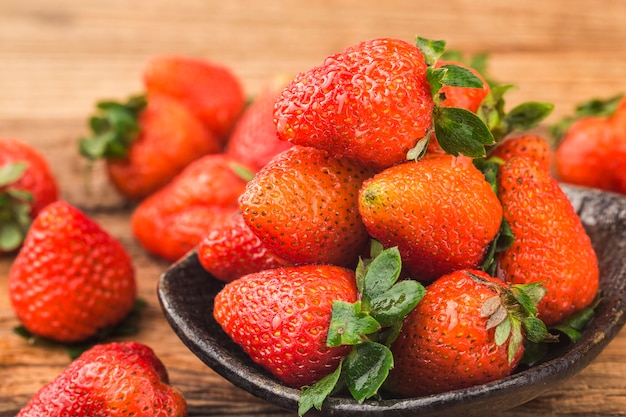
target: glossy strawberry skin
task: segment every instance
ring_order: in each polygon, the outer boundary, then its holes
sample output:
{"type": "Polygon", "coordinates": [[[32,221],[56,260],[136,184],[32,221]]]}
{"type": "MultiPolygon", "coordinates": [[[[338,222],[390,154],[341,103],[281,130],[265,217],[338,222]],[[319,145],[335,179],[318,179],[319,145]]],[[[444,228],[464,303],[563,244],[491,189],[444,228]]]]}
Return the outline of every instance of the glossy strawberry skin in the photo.
{"type": "Polygon", "coordinates": [[[359,193],[359,210],[369,234],[387,247],[398,246],[403,260],[403,265],[414,279],[431,282],[440,276],[458,269],[479,267],[487,247],[499,230],[502,217],[502,209],[497,197],[481,172],[476,169],[469,158],[456,158],[449,155],[432,155],[417,161],[411,161],[386,169],[364,183],[359,193]]]}
{"type": "Polygon", "coordinates": [[[154,416],[183,417],[187,416],[187,404],[180,392],[170,386],[167,371],[162,362],[148,346],[134,342],[124,342],[97,345],[85,352],[52,381],[40,389],[19,412],[18,417],[39,417],[69,415],[80,417],[116,417],[129,416],[142,417],[154,416]]]}
{"type": "Polygon", "coordinates": [[[557,147],[554,154],[554,162],[555,176],[564,182],[611,191],[622,193],[626,193],[626,181],[624,180],[623,167],[626,162],[626,135],[617,133],[619,132],[609,118],[598,116],[589,116],[575,121],[569,128],[557,147]]]}
{"type": "Polygon", "coordinates": [[[481,80],[483,84],[483,88],[473,88],[450,86],[443,86],[439,92],[442,98],[440,105],[444,107],[453,107],[462,108],[470,111],[476,114],[484,98],[490,93],[490,89],[489,85],[482,75],[475,69],[456,61],[447,61],[437,61],[434,67],[439,68],[446,65],[455,65],[466,69],[471,72],[481,80]]]}
{"type": "Polygon", "coordinates": [[[364,180],[372,175],[370,171],[346,159],[331,157],[325,150],[300,146],[294,146],[280,154],[254,176],[239,199],[239,206],[248,225],[272,253],[294,264],[325,263],[346,266],[353,262],[367,243],[368,237],[357,208],[358,190],[364,180]]]}
{"type": "Polygon", "coordinates": [[[95,335],[98,330],[117,324],[131,311],[136,298],[135,274],[131,259],[124,247],[89,217],[64,201],[57,201],[46,206],[35,219],[20,251],[12,264],[9,274],[9,294],[14,311],[27,330],[36,335],[62,342],[79,342],[95,335]]]}
{"type": "Polygon", "coordinates": [[[549,143],[541,136],[533,134],[524,134],[524,135],[508,138],[503,141],[498,143],[489,153],[489,157],[497,157],[504,161],[508,160],[515,155],[529,157],[539,162],[545,169],[550,170],[552,159],[552,152],[549,143]]]}
{"type": "Polygon", "coordinates": [[[357,293],[354,272],[340,267],[325,265],[305,265],[293,267],[280,268],[247,275],[226,285],[215,298],[214,317],[224,330],[251,358],[289,386],[298,387],[310,385],[336,369],[341,358],[350,351],[350,346],[327,347],[326,342],[333,301],[339,300],[351,303],[356,301],[357,293]]]}
{"type": "Polygon", "coordinates": [[[512,283],[542,282],[549,292],[538,305],[538,317],[548,325],[555,324],[592,303],[598,291],[599,281],[598,261],[588,236],[570,201],[550,173],[531,159],[522,157],[513,157],[500,168],[498,183],[498,191],[502,204],[504,217],[508,222],[515,237],[513,245],[505,251],[498,254],[499,270],[498,274],[507,282],[512,283]]]}
{"type": "Polygon", "coordinates": [[[218,138],[204,128],[203,124],[188,109],[172,98],[159,94],[151,94],[147,100],[147,107],[139,114],[138,122],[140,129],[138,135],[129,148],[126,158],[107,158],[107,173],[114,187],[124,196],[133,200],[141,200],[166,185],[188,165],[195,160],[207,154],[217,153],[221,151],[221,143],[218,138]]]}
{"type": "Polygon", "coordinates": [[[34,219],[41,209],[50,203],[56,201],[59,196],[59,190],[57,181],[45,157],[37,150],[30,145],[23,141],[11,138],[0,138],[0,168],[6,164],[18,162],[26,162],[28,167],[20,179],[9,187],[13,189],[27,191],[32,194],[33,200],[31,207],[31,215],[34,219]]]}
{"type": "Polygon", "coordinates": [[[228,282],[251,273],[288,265],[289,263],[272,254],[263,244],[256,234],[246,224],[241,213],[238,212],[227,218],[223,223],[217,225],[208,232],[198,244],[197,251],[199,262],[212,276],[221,281],[228,282]]]}
{"type": "Polygon", "coordinates": [[[233,167],[234,161],[221,153],[207,155],[195,161],[187,167],[167,185],[141,202],[135,209],[131,217],[131,228],[134,236],[147,251],[165,260],[174,261],[180,258],[197,245],[209,230],[223,222],[237,211],[237,198],[245,190],[246,181],[237,174],[233,167]]]}
{"type": "Polygon", "coordinates": [[[276,155],[292,146],[291,142],[282,141],[278,139],[277,129],[273,119],[274,105],[278,97],[290,79],[283,75],[275,77],[260,93],[255,99],[244,111],[236,123],[226,145],[225,153],[234,159],[248,166],[255,172],[259,170],[269,162],[276,155]]]}
{"type": "Polygon", "coordinates": [[[312,146],[328,150],[333,155],[347,157],[377,171],[405,160],[407,152],[421,139],[432,126],[432,111],[434,106],[426,76],[426,66],[423,55],[416,46],[397,39],[382,38],[361,42],[349,47],[341,53],[329,56],[323,64],[297,76],[283,92],[277,102],[274,115],[280,139],[304,146],[312,146]]]}
{"type": "MultiPolygon", "coordinates": [[[[424,297],[413,311],[405,318],[401,332],[391,347],[395,362],[385,386],[395,394],[404,397],[413,397],[439,393],[456,389],[465,388],[499,379],[511,374],[518,364],[523,353],[523,344],[510,363],[508,359],[508,344],[498,346],[495,341],[495,328],[487,329],[487,317],[481,317],[481,310],[485,301],[497,294],[492,288],[475,282],[463,269],[441,277],[428,286],[424,297]]],[[[479,270],[469,270],[472,274],[500,285],[500,281],[479,270]]]]}
{"type": "Polygon", "coordinates": [[[188,56],[169,54],[163,54],[152,57],[145,65],[143,76],[144,85],[147,92],[163,94],[170,96],[181,102],[197,116],[208,129],[224,141],[245,105],[245,98],[242,87],[238,78],[230,69],[222,65],[202,59],[188,56]]]}

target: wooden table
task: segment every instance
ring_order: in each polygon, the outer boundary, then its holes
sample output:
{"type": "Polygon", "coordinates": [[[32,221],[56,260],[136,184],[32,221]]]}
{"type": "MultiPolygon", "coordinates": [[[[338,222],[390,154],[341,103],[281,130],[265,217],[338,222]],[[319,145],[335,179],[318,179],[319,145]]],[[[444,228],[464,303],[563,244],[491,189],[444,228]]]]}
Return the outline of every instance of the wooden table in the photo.
{"type": "MultiPolygon", "coordinates": [[[[548,122],[570,113],[575,104],[593,97],[608,97],[626,90],[626,2],[593,0],[502,2],[494,0],[445,0],[433,3],[425,0],[289,2],[277,1],[150,0],[91,2],[80,0],[0,0],[0,135],[16,137],[35,145],[49,160],[62,188],[62,197],[86,211],[127,247],[134,259],[140,287],[140,297],[148,302],[138,334],[132,338],[152,346],[170,370],[172,384],[182,391],[188,401],[191,416],[294,415],[239,390],[204,366],[175,336],[162,315],[155,293],[156,281],[169,264],[147,255],[133,238],[128,228],[131,207],[109,186],[100,166],[96,166],[90,188],[85,187],[85,165],[76,152],[77,138],[86,133],[85,120],[98,98],[123,98],[139,90],[142,65],[153,53],[174,52],[204,57],[230,66],[240,78],[247,92],[253,96],[274,74],[299,72],[319,63],[325,56],[363,39],[386,36],[412,40],[415,35],[448,41],[449,47],[471,54],[484,51],[490,52],[490,74],[496,79],[519,85],[507,99],[510,105],[529,100],[552,101],[557,107],[548,122]]],[[[626,331],[622,331],[598,358],[580,374],[533,401],[502,415],[507,416],[626,416],[626,331]]],[[[69,359],[61,349],[31,346],[11,331],[17,324],[7,297],[7,276],[12,257],[0,258],[0,417],[12,416],[43,385],[67,367],[69,359]]]]}

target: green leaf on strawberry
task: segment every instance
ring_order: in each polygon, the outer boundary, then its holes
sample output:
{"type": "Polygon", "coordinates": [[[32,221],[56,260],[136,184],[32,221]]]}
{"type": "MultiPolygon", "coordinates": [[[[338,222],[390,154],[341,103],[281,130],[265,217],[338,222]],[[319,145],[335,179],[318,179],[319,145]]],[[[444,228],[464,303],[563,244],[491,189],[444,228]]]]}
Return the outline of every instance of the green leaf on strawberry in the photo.
{"type": "Polygon", "coordinates": [[[467,69],[456,65],[447,64],[437,68],[430,66],[427,70],[427,78],[430,85],[433,96],[436,100],[439,90],[444,86],[448,86],[474,88],[482,88],[484,83],[473,73],[467,69]]]}
{"type": "Polygon", "coordinates": [[[122,103],[114,101],[101,101],[96,104],[97,113],[88,121],[92,136],[87,138],[82,138],[79,143],[79,150],[82,155],[92,160],[100,158],[122,158],[126,156],[130,145],[135,139],[140,129],[138,121],[139,116],[148,103],[144,95],[138,95],[129,98],[126,102],[122,103]]]}
{"type": "Polygon", "coordinates": [[[434,111],[434,123],[437,140],[442,149],[448,153],[455,156],[462,154],[473,158],[484,157],[486,154],[485,146],[494,144],[495,142],[493,135],[482,120],[475,114],[467,110],[461,108],[447,107],[436,107],[434,111]]]}
{"type": "Polygon", "coordinates": [[[536,126],[550,114],[555,106],[551,103],[534,101],[530,102],[523,102],[507,112],[505,109],[506,102],[504,97],[507,92],[515,86],[507,84],[493,86],[489,95],[486,97],[481,105],[477,114],[484,122],[492,133],[496,143],[509,134],[515,131],[526,131],[536,126]]]}
{"type": "Polygon", "coordinates": [[[381,327],[377,321],[368,314],[361,311],[361,302],[349,303],[341,301],[336,301],[333,303],[332,316],[332,320],[328,331],[327,346],[353,345],[358,344],[363,340],[362,335],[376,332],[381,327]]]}
{"type": "Polygon", "coordinates": [[[540,283],[522,284],[514,284],[506,289],[474,274],[468,273],[471,278],[478,283],[489,286],[495,290],[497,295],[486,300],[481,309],[481,317],[487,318],[487,328],[495,328],[495,340],[497,345],[501,346],[508,342],[508,356],[509,364],[513,361],[524,340],[522,330],[523,328],[527,340],[537,343],[554,340],[548,332],[544,323],[536,317],[537,310],[536,305],[545,295],[547,291],[540,283]]]}
{"type": "Polygon", "coordinates": [[[360,300],[353,303],[338,301],[333,302],[332,315],[327,337],[327,346],[352,345],[352,350],[342,361],[337,370],[311,386],[303,388],[299,401],[299,415],[303,414],[313,407],[320,409],[325,398],[329,395],[340,385],[346,387],[356,401],[361,402],[375,395],[385,380],[393,364],[393,359],[389,346],[397,336],[403,319],[419,302],[427,290],[415,280],[399,280],[402,265],[399,250],[395,247],[381,250],[380,244],[375,240],[372,244],[372,253],[377,255],[371,260],[360,260],[356,270],[357,287],[360,295],[360,300]]]}
{"type": "Polygon", "coordinates": [[[432,40],[424,38],[418,36],[416,39],[416,46],[419,48],[423,55],[427,66],[433,66],[445,51],[446,43],[444,40],[432,40]]]}
{"type": "Polygon", "coordinates": [[[28,231],[31,221],[31,205],[33,201],[33,197],[30,192],[9,187],[21,178],[24,174],[29,164],[23,162],[7,163],[0,168],[0,251],[8,252],[14,250],[20,246],[28,231]]]}
{"type": "Polygon", "coordinates": [[[381,344],[373,342],[365,342],[356,345],[348,356],[344,359],[343,366],[345,373],[345,378],[347,387],[355,400],[360,403],[376,394],[388,375],[389,371],[393,366],[393,357],[389,348],[381,344]]]}

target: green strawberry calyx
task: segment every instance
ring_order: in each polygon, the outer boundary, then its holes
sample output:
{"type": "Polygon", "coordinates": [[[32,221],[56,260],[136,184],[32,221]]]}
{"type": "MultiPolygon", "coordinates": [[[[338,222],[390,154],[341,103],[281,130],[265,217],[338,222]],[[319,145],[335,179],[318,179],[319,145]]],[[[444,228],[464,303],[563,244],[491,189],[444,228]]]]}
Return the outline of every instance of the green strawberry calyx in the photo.
{"type": "Polygon", "coordinates": [[[11,187],[14,184],[23,176],[29,164],[20,161],[8,163],[0,167],[0,252],[9,252],[18,248],[22,243],[27,233],[32,221],[31,212],[31,208],[33,200],[33,195],[28,191],[11,187]]]}
{"type": "Polygon", "coordinates": [[[352,350],[341,362],[336,370],[311,386],[303,388],[299,401],[299,416],[314,407],[320,410],[325,399],[337,389],[345,387],[358,403],[377,394],[393,365],[393,357],[389,347],[397,337],[403,320],[410,311],[414,309],[425,294],[425,289],[419,282],[409,279],[399,280],[402,265],[398,248],[383,249],[377,241],[372,242],[372,258],[367,260],[360,259],[356,271],[356,278],[360,299],[353,304],[335,300],[327,336],[327,346],[352,345],[352,350]]]}
{"type": "Polygon", "coordinates": [[[96,104],[97,113],[88,120],[92,136],[79,139],[79,153],[91,160],[102,158],[106,159],[123,158],[127,155],[130,146],[136,138],[141,129],[137,118],[147,105],[147,99],[143,94],[130,97],[125,103],[114,101],[101,101],[96,104]]]}
{"type": "Polygon", "coordinates": [[[496,294],[492,297],[487,299],[482,306],[480,316],[487,319],[486,329],[495,329],[494,335],[496,344],[501,347],[507,343],[508,360],[511,364],[526,339],[534,343],[540,343],[554,341],[554,336],[548,332],[546,325],[537,316],[537,305],[545,295],[547,291],[541,283],[515,284],[506,286],[490,281],[471,273],[467,272],[471,279],[480,285],[484,285],[494,290],[496,294]]]}
{"type": "MultiPolygon", "coordinates": [[[[509,85],[499,85],[489,80],[490,90],[476,114],[466,109],[440,106],[441,88],[445,86],[468,88],[483,88],[483,81],[467,68],[451,64],[435,68],[437,61],[446,54],[446,42],[442,40],[433,40],[417,37],[416,44],[422,53],[427,65],[427,77],[435,105],[433,111],[433,129],[440,147],[446,152],[455,156],[462,154],[469,157],[477,158],[486,156],[488,148],[492,147],[509,134],[515,131],[524,131],[536,126],[552,112],[554,105],[546,102],[523,102],[507,112],[505,108],[504,94],[515,86],[509,85]]],[[[415,147],[408,152],[407,159],[418,159],[424,154],[433,132],[429,132],[423,139],[419,140],[415,147]]],[[[480,67],[484,72],[484,61],[480,61],[480,67]]]]}
{"type": "Polygon", "coordinates": [[[550,115],[554,108],[553,103],[534,101],[524,102],[519,104],[508,111],[505,110],[506,105],[505,94],[515,86],[509,84],[493,85],[491,91],[483,101],[477,113],[478,117],[483,121],[494,136],[495,141],[494,145],[513,132],[520,131],[526,131],[535,127],[548,116],[550,115]]]}

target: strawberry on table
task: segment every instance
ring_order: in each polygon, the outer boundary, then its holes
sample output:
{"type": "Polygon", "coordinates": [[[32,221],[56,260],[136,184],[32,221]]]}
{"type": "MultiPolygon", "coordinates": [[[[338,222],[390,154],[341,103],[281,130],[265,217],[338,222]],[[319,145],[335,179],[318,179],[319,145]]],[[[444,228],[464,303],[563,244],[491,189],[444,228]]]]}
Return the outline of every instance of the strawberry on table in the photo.
{"type": "Polygon", "coordinates": [[[245,189],[247,178],[242,177],[241,165],[224,154],[220,153],[207,155],[195,161],[187,167],[167,185],[142,201],[135,209],[131,217],[131,227],[134,236],[147,251],[165,260],[174,261],[180,258],[197,245],[208,232],[225,221],[238,211],[238,199],[245,189]]]}
{"type": "Polygon", "coordinates": [[[530,158],[514,156],[501,166],[498,176],[498,194],[502,204],[504,217],[510,226],[514,239],[512,246],[497,254],[499,266],[497,274],[507,282],[517,284],[542,282],[548,292],[538,306],[538,316],[549,326],[557,323],[592,304],[597,294],[599,286],[599,273],[597,257],[583,226],[570,201],[550,172],[530,158]]]}
{"type": "Polygon", "coordinates": [[[93,136],[80,140],[80,153],[91,160],[105,159],[108,176],[114,187],[124,196],[133,200],[141,200],[167,184],[189,164],[203,155],[221,152],[221,141],[203,126],[199,119],[177,100],[161,94],[131,97],[127,102],[102,101],[98,103],[98,112],[90,121],[93,136]]]}
{"type": "Polygon", "coordinates": [[[427,287],[426,294],[414,310],[405,318],[397,340],[390,346],[396,362],[385,384],[386,389],[401,397],[413,397],[439,393],[468,387],[496,380],[510,375],[520,362],[524,349],[524,341],[528,336],[535,341],[542,341],[547,334],[545,326],[536,318],[534,305],[545,292],[539,285],[510,287],[480,270],[458,270],[439,278],[427,287]],[[528,296],[529,304],[523,299],[522,293],[528,296]]]}
{"type": "Polygon", "coordinates": [[[274,107],[277,98],[289,81],[285,74],[274,77],[270,82],[244,111],[236,123],[226,145],[225,153],[233,158],[248,166],[256,172],[269,162],[274,156],[294,145],[289,142],[279,140],[273,117],[274,107]]]}
{"type": "Polygon", "coordinates": [[[89,217],[65,201],[56,201],[45,207],[34,220],[24,242],[9,271],[9,296],[15,313],[26,329],[32,334],[61,342],[80,342],[95,336],[98,331],[115,325],[122,321],[132,309],[136,299],[136,289],[135,274],[131,259],[124,247],[89,217]]]}
{"type": "Polygon", "coordinates": [[[126,416],[145,417],[152,416],[187,417],[187,404],[180,392],[169,385],[168,373],[163,363],[148,346],[134,342],[123,342],[96,345],[76,359],[57,377],[39,390],[19,412],[17,417],[54,417],[68,415],[79,417],[93,417],[97,416],[120,417],[126,416]]]}
{"type": "Polygon", "coordinates": [[[474,166],[470,158],[433,154],[416,161],[409,161],[386,169],[365,181],[359,193],[359,211],[369,234],[387,247],[398,246],[403,260],[403,264],[412,278],[425,281],[432,281],[444,274],[463,268],[477,268],[481,265],[488,246],[499,231],[502,218],[502,207],[496,195],[482,173],[474,166]]]}
{"type": "Polygon", "coordinates": [[[229,68],[221,64],[200,58],[171,54],[163,54],[152,57],[145,65],[143,76],[143,81],[146,92],[162,94],[172,97],[184,105],[201,120],[205,127],[220,139],[223,144],[244,107],[245,103],[245,98],[242,87],[238,78],[229,68]]]}
{"type": "Polygon", "coordinates": [[[565,119],[553,127],[552,132],[558,142],[554,155],[554,167],[555,175],[560,181],[626,194],[626,174],[623,169],[626,164],[626,98],[618,96],[605,100],[592,100],[579,106],[576,113],[573,117],[565,119]]]}
{"type": "Polygon", "coordinates": [[[23,141],[11,138],[0,138],[0,253],[13,251],[21,245],[31,222],[44,207],[58,199],[59,193],[57,181],[45,157],[37,150],[23,141]]]}
{"type": "Polygon", "coordinates": [[[368,241],[368,236],[357,208],[358,191],[363,181],[372,175],[371,171],[345,158],[334,158],[326,150],[296,145],[278,155],[254,176],[239,199],[239,205],[246,223],[261,240],[268,250],[287,261],[297,264],[308,263],[328,263],[344,266],[352,265],[368,241]]]}

